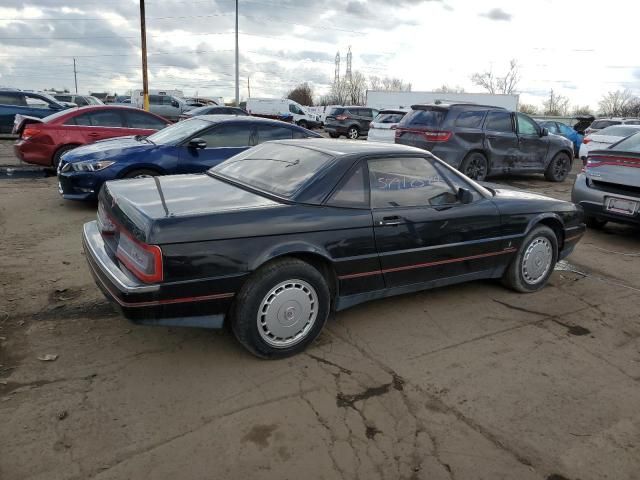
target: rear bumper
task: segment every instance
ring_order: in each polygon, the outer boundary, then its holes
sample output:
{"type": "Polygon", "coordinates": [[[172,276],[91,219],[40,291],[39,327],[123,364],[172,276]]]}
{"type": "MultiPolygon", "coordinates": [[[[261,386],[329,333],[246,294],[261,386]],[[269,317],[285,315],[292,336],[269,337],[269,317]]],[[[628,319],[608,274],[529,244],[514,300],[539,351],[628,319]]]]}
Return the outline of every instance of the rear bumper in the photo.
{"type": "Polygon", "coordinates": [[[370,128],[368,132],[367,141],[371,142],[388,143],[395,144],[395,130],[375,128],[373,129],[370,128]]]}
{"type": "Polygon", "coordinates": [[[52,166],[53,146],[42,144],[34,143],[20,139],[14,144],[14,154],[23,162],[36,165],[47,166],[52,166]]]}
{"type": "Polygon", "coordinates": [[[203,295],[193,295],[207,285],[190,282],[182,282],[166,284],[143,284],[125,269],[120,267],[119,263],[108,250],[98,229],[96,220],[83,225],[83,247],[90,270],[97,285],[108,300],[115,304],[126,318],[134,323],[147,325],[219,328],[223,326],[225,315],[231,304],[234,292],[203,295]]]}
{"type": "Polygon", "coordinates": [[[636,225],[640,225],[640,212],[636,212],[635,215],[625,215],[609,211],[605,209],[605,197],[612,197],[620,198],[637,202],[640,202],[640,196],[634,196],[617,193],[608,192],[595,188],[591,188],[587,183],[587,178],[584,173],[580,173],[577,177],[572,190],[572,201],[583,208],[586,216],[594,217],[603,220],[636,225]]]}

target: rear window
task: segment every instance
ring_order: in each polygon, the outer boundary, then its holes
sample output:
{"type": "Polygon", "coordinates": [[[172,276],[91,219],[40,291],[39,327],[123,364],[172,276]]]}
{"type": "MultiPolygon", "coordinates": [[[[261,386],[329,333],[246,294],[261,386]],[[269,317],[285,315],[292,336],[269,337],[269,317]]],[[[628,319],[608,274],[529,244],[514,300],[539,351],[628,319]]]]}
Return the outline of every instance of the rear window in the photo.
{"type": "Polygon", "coordinates": [[[597,129],[603,129],[610,126],[615,125],[620,125],[621,123],[620,121],[606,120],[596,120],[591,124],[590,128],[597,129]]]}
{"type": "Polygon", "coordinates": [[[325,153],[310,149],[296,146],[273,143],[265,143],[237,155],[209,170],[213,174],[268,192],[281,196],[290,197],[295,193],[308,181],[331,162],[334,157],[325,153]]]}
{"type": "Polygon", "coordinates": [[[638,132],[640,130],[637,128],[620,125],[615,126],[607,127],[594,134],[601,135],[606,135],[624,137],[631,135],[638,132]]]}
{"type": "Polygon", "coordinates": [[[338,107],[330,109],[328,115],[337,115],[342,114],[345,110],[346,109],[341,107],[338,107]]]}
{"type": "Polygon", "coordinates": [[[459,127],[468,128],[480,128],[485,115],[485,111],[464,111],[460,113],[455,122],[455,126],[459,127]]]}
{"type": "Polygon", "coordinates": [[[394,112],[392,113],[388,113],[382,112],[377,115],[374,120],[375,123],[389,124],[394,123],[399,123],[402,119],[406,113],[398,113],[394,112]]]}
{"type": "Polygon", "coordinates": [[[402,124],[408,126],[415,126],[438,129],[444,120],[448,111],[441,109],[419,109],[417,110],[413,110],[406,115],[403,119],[402,124]]]}
{"type": "Polygon", "coordinates": [[[629,137],[610,147],[613,150],[628,152],[640,153],[640,132],[629,137]]]}

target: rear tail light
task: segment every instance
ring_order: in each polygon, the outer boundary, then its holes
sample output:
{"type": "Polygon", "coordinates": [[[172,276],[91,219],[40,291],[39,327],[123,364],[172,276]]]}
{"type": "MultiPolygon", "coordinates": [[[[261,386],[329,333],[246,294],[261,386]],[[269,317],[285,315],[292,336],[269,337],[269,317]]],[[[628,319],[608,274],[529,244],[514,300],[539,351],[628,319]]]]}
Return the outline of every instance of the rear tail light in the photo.
{"type": "Polygon", "coordinates": [[[396,130],[398,128],[397,125],[393,125],[389,128],[392,130],[396,130]]]}
{"type": "Polygon", "coordinates": [[[582,142],[583,144],[587,144],[592,141],[590,138],[585,137],[582,142]]]}
{"type": "Polygon", "coordinates": [[[21,138],[26,139],[38,135],[41,131],[40,129],[33,127],[25,127],[23,130],[21,138]]]}
{"type": "Polygon", "coordinates": [[[427,140],[427,141],[434,142],[445,142],[449,140],[453,132],[447,131],[426,131],[422,133],[427,140]]]}
{"type": "Polygon", "coordinates": [[[336,118],[336,120],[343,121],[348,119],[350,117],[347,115],[338,115],[334,118],[336,118]]]}
{"type": "Polygon", "coordinates": [[[146,283],[162,282],[163,278],[162,251],[159,246],[142,243],[132,237],[126,232],[122,231],[119,237],[116,253],[116,257],[137,277],[142,281],[146,283]]]}
{"type": "Polygon", "coordinates": [[[99,229],[103,235],[112,235],[116,232],[117,228],[116,224],[114,223],[105,211],[104,206],[101,201],[98,206],[98,210],[97,219],[99,229]]]}

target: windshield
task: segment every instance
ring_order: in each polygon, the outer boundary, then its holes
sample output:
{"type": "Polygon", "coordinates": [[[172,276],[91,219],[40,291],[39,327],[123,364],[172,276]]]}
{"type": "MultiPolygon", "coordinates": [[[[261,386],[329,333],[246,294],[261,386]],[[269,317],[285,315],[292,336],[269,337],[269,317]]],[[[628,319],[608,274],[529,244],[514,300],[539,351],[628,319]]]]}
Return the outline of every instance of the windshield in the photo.
{"type": "Polygon", "coordinates": [[[85,97],[85,98],[89,104],[94,105],[101,105],[102,103],[101,101],[96,98],[92,96],[87,96],[89,97],[85,97]]]}
{"type": "Polygon", "coordinates": [[[611,126],[601,130],[596,133],[596,135],[625,137],[633,134],[638,132],[640,130],[637,128],[625,126],[611,126]]]}
{"type": "Polygon", "coordinates": [[[631,136],[610,147],[613,150],[640,153],[640,131],[636,131],[638,132],[631,136]]]}
{"type": "Polygon", "coordinates": [[[156,144],[176,145],[203,129],[212,125],[212,123],[208,121],[200,119],[189,119],[172,125],[165,128],[146,138],[156,144]]]}
{"type": "Polygon", "coordinates": [[[280,196],[290,197],[295,193],[308,181],[331,162],[334,157],[325,153],[302,147],[273,143],[266,143],[250,149],[209,170],[210,173],[280,196]]]}

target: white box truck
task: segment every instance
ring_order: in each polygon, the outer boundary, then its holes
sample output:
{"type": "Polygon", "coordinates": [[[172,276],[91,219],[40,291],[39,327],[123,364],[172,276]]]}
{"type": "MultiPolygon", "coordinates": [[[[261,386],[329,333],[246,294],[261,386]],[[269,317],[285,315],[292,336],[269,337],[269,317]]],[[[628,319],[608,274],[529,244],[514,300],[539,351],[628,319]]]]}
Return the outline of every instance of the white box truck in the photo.
{"type": "Polygon", "coordinates": [[[438,103],[472,103],[484,105],[495,106],[505,108],[511,111],[516,111],[518,107],[519,95],[511,94],[465,93],[415,92],[400,92],[378,91],[368,90],[366,98],[366,106],[379,110],[386,109],[410,109],[411,105],[419,104],[438,103]]]}
{"type": "Polygon", "coordinates": [[[286,121],[290,119],[294,123],[304,128],[314,128],[320,126],[319,116],[305,110],[303,106],[293,100],[287,99],[261,98],[249,98],[246,102],[246,110],[251,115],[268,118],[272,118],[286,121]]]}

